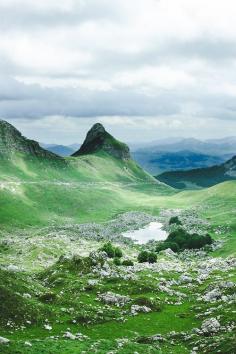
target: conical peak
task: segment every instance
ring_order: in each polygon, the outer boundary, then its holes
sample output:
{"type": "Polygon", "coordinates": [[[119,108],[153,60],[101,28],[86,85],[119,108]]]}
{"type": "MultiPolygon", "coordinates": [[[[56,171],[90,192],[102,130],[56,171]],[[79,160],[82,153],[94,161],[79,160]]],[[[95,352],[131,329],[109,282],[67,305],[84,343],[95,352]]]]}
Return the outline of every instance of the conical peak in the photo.
{"type": "Polygon", "coordinates": [[[124,159],[130,159],[129,149],[127,145],[118,141],[111,135],[107,132],[101,123],[95,123],[92,127],[87,134],[86,138],[79,150],[72,156],[78,156],[82,155],[95,153],[99,151],[103,151],[117,158],[124,159]]]}

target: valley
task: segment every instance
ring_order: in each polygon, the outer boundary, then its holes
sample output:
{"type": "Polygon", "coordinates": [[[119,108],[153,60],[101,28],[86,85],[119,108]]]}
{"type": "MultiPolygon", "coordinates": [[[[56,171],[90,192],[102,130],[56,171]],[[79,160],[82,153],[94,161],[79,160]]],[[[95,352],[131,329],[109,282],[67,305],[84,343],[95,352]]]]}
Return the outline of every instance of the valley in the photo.
{"type": "Polygon", "coordinates": [[[114,138],[100,125],[91,128],[81,149],[71,157],[62,158],[43,149],[25,138],[3,122],[0,138],[6,149],[1,149],[0,186],[0,313],[0,352],[5,353],[123,353],[233,353],[235,348],[236,217],[236,180],[230,180],[197,190],[180,190],[159,181],[145,171],[131,158],[128,147],[114,138]],[[126,234],[144,229],[151,223],[160,223],[168,235],[180,229],[188,234],[200,237],[210,236],[214,242],[202,248],[182,249],[176,252],[169,248],[156,252],[161,241],[149,240],[144,243],[135,242],[126,234]],[[140,262],[139,254],[144,251],[155,256],[148,261],[140,262]],[[108,242],[111,251],[117,250],[117,256],[105,251],[108,242]]]}

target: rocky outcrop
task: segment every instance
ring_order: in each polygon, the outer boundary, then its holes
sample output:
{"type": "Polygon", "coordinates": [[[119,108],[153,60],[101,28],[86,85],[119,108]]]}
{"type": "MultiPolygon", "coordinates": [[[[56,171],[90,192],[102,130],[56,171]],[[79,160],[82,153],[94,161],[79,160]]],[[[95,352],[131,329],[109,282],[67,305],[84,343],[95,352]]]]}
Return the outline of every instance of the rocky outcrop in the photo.
{"type": "Polygon", "coordinates": [[[57,155],[50,152],[40,147],[40,146],[36,141],[27,139],[14,127],[9,123],[3,120],[0,120],[0,154],[1,158],[9,158],[18,152],[28,156],[35,157],[58,160],[63,161],[63,159],[57,155]]]}
{"type": "Polygon", "coordinates": [[[131,158],[130,155],[129,147],[125,144],[117,140],[111,135],[106,131],[102,124],[96,123],[89,131],[84,142],[78,151],[71,156],[77,156],[95,153],[101,151],[106,152],[116,158],[122,159],[123,160],[127,160],[131,158]]]}

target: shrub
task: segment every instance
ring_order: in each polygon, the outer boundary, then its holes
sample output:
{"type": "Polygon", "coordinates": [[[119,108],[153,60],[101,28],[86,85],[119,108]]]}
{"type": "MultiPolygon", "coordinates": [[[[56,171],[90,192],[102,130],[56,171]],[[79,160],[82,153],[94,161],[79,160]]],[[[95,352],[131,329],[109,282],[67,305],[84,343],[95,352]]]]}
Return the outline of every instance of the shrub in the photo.
{"type": "Polygon", "coordinates": [[[141,263],[147,262],[151,263],[155,263],[157,259],[157,256],[155,252],[149,252],[144,250],[140,252],[138,256],[138,262],[141,263]]]}
{"type": "Polygon", "coordinates": [[[148,258],[149,252],[144,250],[142,251],[138,254],[138,261],[139,263],[143,263],[148,261],[148,258]]]}
{"type": "Polygon", "coordinates": [[[179,251],[179,247],[177,243],[175,242],[171,242],[165,241],[158,244],[158,246],[156,248],[156,252],[159,252],[169,248],[170,249],[174,252],[178,252],[179,251]]]}
{"type": "Polygon", "coordinates": [[[212,244],[213,241],[210,235],[208,234],[204,236],[203,235],[199,235],[195,233],[193,234],[189,234],[188,232],[181,228],[178,229],[170,233],[167,239],[164,243],[169,242],[173,243],[173,242],[177,244],[181,250],[186,249],[198,249],[203,247],[208,244],[212,244]]]}
{"type": "Polygon", "coordinates": [[[99,249],[102,251],[106,252],[106,253],[109,258],[113,258],[115,255],[114,247],[113,246],[111,242],[110,241],[106,243],[99,249]]]}
{"type": "Polygon", "coordinates": [[[127,266],[133,266],[134,264],[132,260],[126,259],[127,260],[123,260],[122,265],[127,266]]]}
{"type": "Polygon", "coordinates": [[[121,258],[123,254],[122,255],[122,250],[118,247],[114,247],[110,241],[106,243],[99,249],[102,251],[106,252],[107,256],[110,258],[115,258],[113,257],[121,258]]]}
{"type": "Polygon", "coordinates": [[[174,216],[172,217],[171,217],[169,221],[169,225],[174,224],[178,225],[182,225],[182,223],[178,216],[174,216]]]}
{"type": "Polygon", "coordinates": [[[148,255],[148,262],[151,263],[156,263],[157,259],[157,254],[154,252],[150,252],[148,255]]]}
{"type": "Polygon", "coordinates": [[[120,266],[121,265],[121,261],[120,258],[116,257],[113,259],[113,263],[117,266],[120,266]]]}
{"type": "Polygon", "coordinates": [[[115,257],[120,258],[123,256],[122,250],[118,247],[115,247],[114,249],[115,257]]]}
{"type": "Polygon", "coordinates": [[[140,296],[135,299],[134,300],[134,304],[141,306],[146,306],[150,308],[154,311],[161,311],[161,307],[159,303],[155,300],[151,299],[146,296],[140,296]]]}
{"type": "Polygon", "coordinates": [[[52,302],[56,300],[57,296],[55,293],[49,292],[47,293],[45,293],[39,296],[39,300],[46,303],[48,302],[52,302]]]}

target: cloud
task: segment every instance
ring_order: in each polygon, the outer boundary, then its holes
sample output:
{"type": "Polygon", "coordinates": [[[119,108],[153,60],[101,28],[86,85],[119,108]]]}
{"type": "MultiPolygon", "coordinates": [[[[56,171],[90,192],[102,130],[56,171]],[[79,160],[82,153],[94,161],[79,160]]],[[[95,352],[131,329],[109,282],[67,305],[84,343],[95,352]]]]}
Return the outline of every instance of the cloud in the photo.
{"type": "MultiPolygon", "coordinates": [[[[114,122],[118,120],[133,122],[132,126],[138,129],[135,122],[141,124],[139,117],[145,117],[146,122],[152,122],[152,128],[172,129],[180,133],[185,131],[186,119],[198,122],[206,121],[205,129],[212,127],[212,122],[218,120],[231,122],[235,121],[236,71],[236,5],[234,0],[217,1],[187,0],[66,0],[62,2],[53,0],[1,0],[0,5],[1,18],[0,29],[0,117],[8,119],[28,120],[28,124],[34,120],[45,122],[52,117],[65,117],[59,121],[66,123],[67,116],[82,120],[109,119],[114,122]]],[[[187,124],[190,136],[195,129],[193,125],[187,124]]]]}

